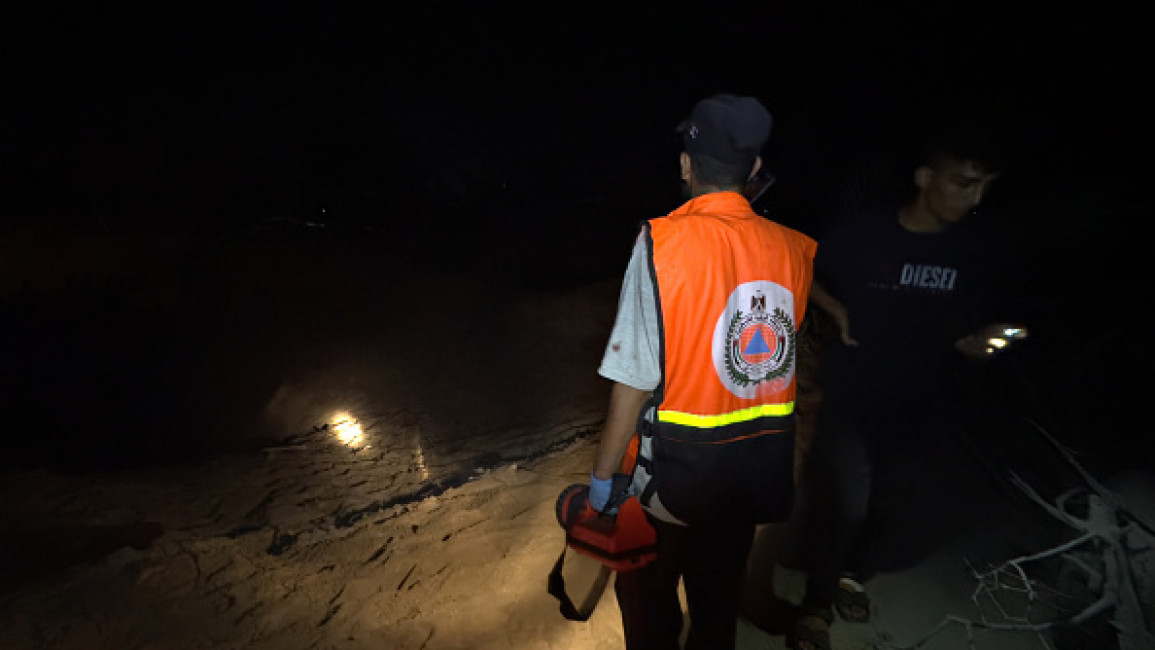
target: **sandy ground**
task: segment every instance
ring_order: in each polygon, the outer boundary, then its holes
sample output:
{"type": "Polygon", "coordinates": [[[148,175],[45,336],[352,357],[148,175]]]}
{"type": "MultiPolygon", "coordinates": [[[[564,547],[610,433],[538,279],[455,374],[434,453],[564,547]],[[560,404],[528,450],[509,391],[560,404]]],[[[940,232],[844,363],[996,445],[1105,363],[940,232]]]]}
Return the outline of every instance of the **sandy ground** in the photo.
{"type": "MultiPolygon", "coordinates": [[[[509,329],[500,356],[481,351],[457,365],[423,364],[426,376],[397,371],[367,388],[353,380],[369,376],[348,370],[351,358],[333,357],[328,365],[281,384],[270,404],[295,435],[257,451],[224,455],[196,465],[69,476],[35,468],[0,473],[0,648],[97,650],[225,648],[278,649],[316,648],[608,650],[622,648],[620,616],[610,588],[589,622],[566,621],[546,589],[547,576],[565,543],[553,506],[566,486],[586,481],[604,409],[605,387],[591,381],[615,303],[614,283],[564,294],[523,296],[497,306],[477,299],[500,318],[496,329],[509,329]],[[463,440],[447,436],[459,423],[434,416],[443,402],[410,399],[414,381],[429,382],[448,394],[477,388],[462,400],[481,429],[463,440]],[[567,350],[557,373],[538,377],[523,395],[541,407],[527,428],[503,392],[476,389],[524,384],[529,357],[567,350]],[[309,401],[329,391],[352,400],[358,415],[324,419],[309,401]],[[364,394],[387,385],[409,408],[397,408],[386,399],[366,405],[364,394]],[[356,386],[310,386],[309,378],[328,374],[356,386]],[[479,458],[490,459],[465,479],[451,471],[479,458]],[[518,371],[486,378],[485,369],[502,367],[518,371]],[[502,446],[513,446],[512,459],[492,456],[502,446]]],[[[948,615],[1002,622],[1007,618],[988,598],[971,599],[977,583],[967,566],[983,567],[1072,538],[1071,532],[1022,499],[1015,500],[961,447],[947,450],[936,485],[928,485],[914,511],[928,515],[914,527],[894,531],[896,545],[917,538],[930,548],[923,561],[887,572],[870,582],[874,614],[868,624],[835,623],[832,633],[837,649],[910,647],[925,637],[948,615]]],[[[746,613],[739,630],[741,650],[782,648],[804,576],[779,564],[790,522],[762,528],[751,556],[746,613]]],[[[987,650],[1061,647],[1037,633],[975,631],[975,647],[987,650]]],[[[967,648],[965,627],[953,623],[920,647],[967,648]]],[[[379,358],[405,358],[404,344],[357,354],[362,370],[379,358]]],[[[466,341],[470,332],[442,319],[438,334],[466,341]]],[[[1011,615],[1024,611],[1024,602],[1003,603],[1011,615]]]]}
{"type": "MultiPolygon", "coordinates": [[[[565,621],[546,589],[546,578],[564,543],[554,512],[555,499],[565,486],[582,481],[592,457],[594,437],[584,437],[529,466],[510,465],[483,472],[463,485],[407,503],[384,506],[374,496],[397,468],[382,466],[352,452],[327,432],[319,432],[296,448],[222,459],[197,467],[68,478],[40,471],[4,475],[4,493],[24,498],[5,500],[5,521],[27,521],[25,529],[9,532],[5,587],[0,602],[0,636],[6,649],[196,648],[622,649],[617,606],[610,588],[588,622],[565,621]]],[[[884,574],[869,584],[875,604],[871,623],[833,625],[836,649],[897,647],[918,641],[946,616],[998,616],[990,603],[970,600],[976,583],[966,570],[967,562],[1000,561],[1014,548],[1028,548],[1059,539],[1045,517],[986,507],[983,526],[966,526],[919,566],[884,574]]],[[[798,601],[803,574],[775,565],[787,523],[763,528],[752,556],[747,618],[740,625],[740,649],[784,648],[783,624],[798,601]]],[[[977,647],[991,650],[1050,647],[1032,633],[977,632],[977,647]]],[[[965,648],[965,628],[952,625],[923,648],[965,648]]]]}

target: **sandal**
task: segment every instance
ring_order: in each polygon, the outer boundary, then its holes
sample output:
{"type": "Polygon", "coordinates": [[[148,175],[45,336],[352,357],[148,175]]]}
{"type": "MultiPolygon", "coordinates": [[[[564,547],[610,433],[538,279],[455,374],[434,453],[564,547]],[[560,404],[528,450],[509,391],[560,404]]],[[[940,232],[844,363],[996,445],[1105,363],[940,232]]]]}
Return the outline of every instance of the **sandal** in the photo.
{"type": "Polygon", "coordinates": [[[786,639],[787,647],[791,650],[831,650],[831,642],[829,634],[829,627],[835,618],[832,610],[828,608],[806,608],[802,612],[786,639]]]}
{"type": "Polygon", "coordinates": [[[834,595],[833,604],[835,609],[843,620],[854,623],[865,623],[869,621],[871,613],[871,607],[870,602],[861,583],[848,576],[842,576],[839,581],[834,595]]]}

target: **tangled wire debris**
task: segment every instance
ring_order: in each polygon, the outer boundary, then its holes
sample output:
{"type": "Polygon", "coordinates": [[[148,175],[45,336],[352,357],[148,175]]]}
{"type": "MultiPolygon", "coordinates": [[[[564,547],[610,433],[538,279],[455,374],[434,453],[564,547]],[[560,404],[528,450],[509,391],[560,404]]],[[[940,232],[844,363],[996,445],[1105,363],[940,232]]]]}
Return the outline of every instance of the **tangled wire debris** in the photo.
{"type": "Polygon", "coordinates": [[[958,624],[966,630],[969,648],[976,649],[975,630],[984,630],[1035,633],[1047,648],[1045,633],[1084,624],[1101,615],[1108,616],[1120,650],[1148,650],[1155,647],[1155,636],[1147,628],[1148,612],[1155,604],[1143,602],[1139,594],[1155,590],[1154,578],[1149,569],[1155,559],[1155,527],[1083,468],[1069,451],[1036,424],[1038,430],[1079,474],[1086,485],[1070,489],[1049,503],[1015,473],[1011,472],[1012,483],[1046,513],[1076,531],[1076,536],[1056,546],[1032,554],[1015,557],[984,571],[970,570],[977,583],[971,601],[994,603],[1003,621],[977,620],[949,614],[913,644],[884,646],[893,650],[918,649],[947,628],[958,624]],[[1062,595],[1062,591],[1033,578],[1029,567],[1049,558],[1061,558],[1069,568],[1079,573],[1093,600],[1073,613],[1057,616],[1052,613],[1063,609],[1053,605],[1053,596],[1062,595]],[[1024,611],[1016,614],[1000,604],[1000,596],[1013,595],[1024,611]]]}

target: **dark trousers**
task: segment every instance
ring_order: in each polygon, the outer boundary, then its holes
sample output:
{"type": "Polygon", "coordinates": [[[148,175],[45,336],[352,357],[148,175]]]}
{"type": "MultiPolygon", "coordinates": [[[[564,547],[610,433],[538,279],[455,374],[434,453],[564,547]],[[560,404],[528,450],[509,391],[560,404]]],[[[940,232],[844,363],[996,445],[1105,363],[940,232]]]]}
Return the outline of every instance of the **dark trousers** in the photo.
{"type": "Polygon", "coordinates": [[[679,579],[683,581],[689,613],[690,625],[685,650],[728,650],[735,647],[737,624],[750,549],[753,541],[754,524],[720,523],[716,526],[683,527],[650,519],[658,536],[657,559],[645,567],[615,575],[615,589],[622,615],[627,650],[677,650],[683,623],[683,614],[678,594],[679,579]]]}
{"type": "Polygon", "coordinates": [[[920,506],[919,491],[942,489],[933,478],[935,460],[943,451],[939,436],[935,435],[933,411],[914,409],[899,414],[871,413],[867,410],[838,409],[833,403],[820,412],[817,433],[803,465],[801,486],[789,556],[791,564],[800,564],[807,574],[807,587],[803,607],[830,607],[840,575],[848,573],[865,582],[883,568],[910,566],[926,552],[925,543],[931,542],[925,527],[927,517],[936,514],[920,506]]]}

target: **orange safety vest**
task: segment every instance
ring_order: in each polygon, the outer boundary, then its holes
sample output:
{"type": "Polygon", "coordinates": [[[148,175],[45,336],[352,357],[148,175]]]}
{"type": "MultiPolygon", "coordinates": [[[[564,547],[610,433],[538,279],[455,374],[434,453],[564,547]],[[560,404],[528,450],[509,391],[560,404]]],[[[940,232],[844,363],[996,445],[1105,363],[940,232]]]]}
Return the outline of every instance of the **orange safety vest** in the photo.
{"type": "Polygon", "coordinates": [[[651,267],[660,318],[662,380],[643,413],[649,412],[648,421],[638,422],[644,443],[637,461],[650,476],[641,495],[644,505],[657,493],[665,510],[684,523],[703,522],[723,511],[760,523],[785,519],[793,503],[794,403],[796,392],[796,336],[806,309],[817,245],[813,238],[759,216],[739,193],[718,192],[697,196],[666,216],[648,221],[651,267]]]}

